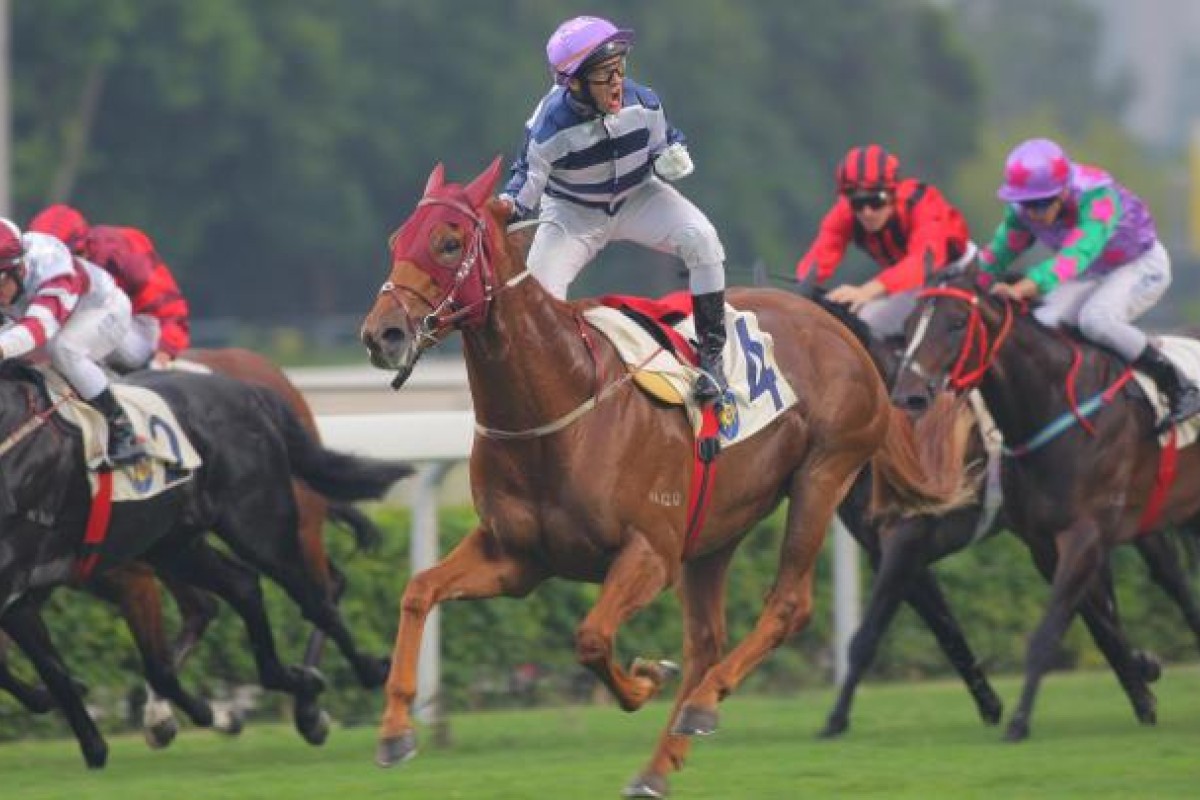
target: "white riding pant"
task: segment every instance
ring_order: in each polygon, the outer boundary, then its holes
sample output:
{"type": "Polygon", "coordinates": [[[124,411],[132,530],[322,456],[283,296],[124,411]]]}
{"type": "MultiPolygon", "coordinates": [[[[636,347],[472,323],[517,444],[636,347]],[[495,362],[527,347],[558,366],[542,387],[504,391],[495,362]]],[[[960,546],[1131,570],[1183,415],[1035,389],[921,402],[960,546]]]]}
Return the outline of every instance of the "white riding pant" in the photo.
{"type": "MultiPolygon", "coordinates": [[[[905,322],[915,308],[919,294],[923,287],[875,299],[863,305],[858,314],[859,318],[865,322],[875,336],[881,338],[903,334],[905,322]]],[[[977,246],[969,240],[964,254],[937,274],[953,273],[965,268],[973,262],[977,254],[977,246]]]]}
{"type": "Polygon", "coordinates": [[[109,382],[105,372],[98,364],[117,348],[126,335],[131,324],[130,300],[123,292],[113,291],[93,300],[93,295],[85,296],[57,334],[46,343],[46,351],[54,368],[64,377],[84,400],[92,400],[107,388],[109,382]]]}
{"type": "Polygon", "coordinates": [[[158,349],[161,333],[161,327],[158,318],[147,314],[134,314],[127,333],[119,345],[107,358],[107,363],[120,372],[129,372],[147,367],[158,349]]]}
{"type": "Polygon", "coordinates": [[[549,292],[560,299],[566,299],[568,286],[609,241],[630,241],[680,258],[689,270],[689,288],[693,295],[719,291],[725,288],[724,250],[714,227],[700,210],[672,186],[652,176],[631,194],[616,215],[610,216],[603,211],[583,207],[566,200],[546,196],[542,198],[540,218],[547,221],[539,226],[527,258],[529,269],[549,292]]]}
{"type": "Polygon", "coordinates": [[[1074,324],[1088,340],[1107,347],[1131,362],[1144,351],[1148,341],[1146,334],[1130,323],[1154,305],[1166,291],[1172,280],[1170,258],[1165,248],[1157,241],[1152,248],[1138,258],[1107,274],[1091,277],[1086,275],[1064,282],[1047,294],[1033,314],[1041,323],[1052,328],[1065,324],[1074,324]]]}

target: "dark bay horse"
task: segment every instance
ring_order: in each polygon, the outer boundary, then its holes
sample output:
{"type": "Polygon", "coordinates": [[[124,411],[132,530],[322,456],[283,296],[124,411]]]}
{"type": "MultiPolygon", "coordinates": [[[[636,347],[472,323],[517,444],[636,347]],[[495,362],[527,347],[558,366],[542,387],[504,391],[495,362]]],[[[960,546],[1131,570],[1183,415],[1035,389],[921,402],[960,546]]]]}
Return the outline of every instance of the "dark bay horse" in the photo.
{"type": "MultiPolygon", "coordinates": [[[[145,564],[130,563],[94,576],[84,587],[119,607],[145,660],[172,664],[178,669],[218,611],[209,595],[177,581],[163,581],[180,611],[181,629],[172,643],[165,634],[158,579],[145,564]]],[[[332,503],[299,479],[292,480],[298,514],[298,534],[305,563],[313,577],[336,602],[345,590],[346,579],[325,553],[322,525],[327,518],[350,530],[360,548],[374,547],[381,534],[371,520],[348,503],[332,503]]],[[[285,400],[304,428],[315,440],[320,441],[315,419],[303,395],[276,364],[258,353],[241,348],[189,349],[182,358],[221,374],[269,388],[285,400]]],[[[169,705],[156,697],[151,688],[144,712],[146,742],[157,748],[171,743],[178,728],[169,705]]],[[[0,649],[0,688],[8,690],[32,713],[43,713],[53,706],[44,687],[28,686],[14,677],[4,662],[4,650],[0,649]]],[[[356,648],[346,653],[362,686],[372,688],[382,685],[387,673],[387,659],[363,655],[356,648]]],[[[317,667],[325,634],[314,628],[302,664],[317,667]]],[[[240,732],[241,720],[232,717],[213,726],[227,733],[240,732]]]]}
{"type": "MultiPolygon", "coordinates": [[[[926,292],[910,324],[907,363],[900,371],[893,395],[904,406],[918,411],[945,389],[962,391],[978,385],[1010,449],[1003,463],[1002,478],[1007,514],[1052,588],[1047,610],[1028,644],[1023,692],[1005,733],[1010,742],[1028,737],[1033,706],[1040,680],[1051,667],[1059,640],[1076,613],[1080,613],[1144,724],[1156,720],[1155,700],[1146,683],[1157,676],[1157,665],[1131,648],[1119,624],[1108,554],[1118,544],[1139,541],[1160,463],[1161,449],[1154,435],[1155,416],[1135,382],[1120,383],[1127,366],[1109,351],[1050,332],[1021,309],[993,297],[979,287],[977,271],[972,270],[926,292]],[[1060,421],[1072,420],[1076,397],[1080,407],[1100,403],[1088,423],[1065,426],[1061,435],[1040,441],[1060,421]]],[[[1179,451],[1175,478],[1154,526],[1195,529],[1200,508],[1200,448],[1192,446],[1179,451]]],[[[1170,576],[1154,576],[1172,593],[1170,576]]],[[[1187,614],[1188,598],[1174,597],[1187,614]]]]}
{"type": "MultiPolygon", "coordinates": [[[[867,513],[869,494],[869,470],[863,470],[838,512],[851,534],[866,551],[875,573],[859,630],[854,635],[849,652],[849,668],[822,735],[837,736],[849,728],[849,713],[856,687],[874,658],[878,645],[901,602],[907,602],[932,631],[940,647],[967,686],[983,720],[991,725],[999,721],[1002,706],[977,662],[928,565],[1011,526],[1002,507],[985,530],[978,530],[984,510],[981,498],[944,516],[920,515],[885,522],[871,519],[867,513]]],[[[1189,572],[1168,532],[1161,531],[1137,538],[1133,543],[1149,570],[1150,577],[1175,601],[1200,645],[1200,607],[1191,589],[1189,572]]],[[[869,351],[887,382],[892,383],[901,359],[893,342],[884,342],[873,336],[865,324],[841,305],[829,303],[818,289],[809,296],[850,328],[869,351]]],[[[966,455],[969,462],[985,458],[983,442],[976,427],[966,455]]]]}
{"type": "MultiPolygon", "coordinates": [[[[929,565],[1003,529],[1008,524],[1002,511],[988,521],[984,495],[976,493],[969,503],[944,515],[923,514],[885,520],[873,518],[869,512],[871,470],[863,469],[837,512],[850,534],[867,553],[874,575],[860,625],[849,644],[847,672],[820,736],[828,739],[845,733],[850,728],[850,713],[856,690],[875,657],[880,644],[902,602],[908,604],[931,631],[937,643],[969,691],[982,720],[989,725],[999,723],[1003,706],[972,650],[929,565]]],[[[827,301],[821,289],[808,288],[804,294],[848,327],[868,351],[885,381],[891,383],[900,361],[893,343],[874,337],[866,324],[843,306],[827,301]]],[[[988,457],[978,425],[973,425],[966,453],[967,463],[980,463],[988,457]]]]}
{"type": "Polygon", "coordinates": [[[576,658],[602,681],[625,711],[637,710],[659,691],[666,673],[661,663],[636,660],[628,671],[618,663],[613,641],[621,624],[670,586],[679,586],[685,616],[684,671],[671,718],[647,766],[624,791],[630,796],[665,796],[668,773],[682,767],[690,736],[716,730],[718,705],[783,639],[805,627],[812,612],[813,566],[832,514],[863,464],[873,463],[875,503],[882,511],[908,504],[949,509],[963,500],[963,485],[933,479],[946,473],[941,462],[961,460],[964,436],[955,414],[928,415],[943,427],[918,439],[903,413],[893,408],[869,356],[846,329],[803,298],[775,290],[738,290],[728,294],[734,306],[757,313],[759,325],[774,338],[778,375],[792,385],[800,400],[745,445],[722,452],[706,521],[694,541],[686,541],[686,507],[660,498],[687,496],[695,444],[686,415],[649,398],[633,385],[615,348],[583,322],[581,305],[555,300],[529,274],[505,235],[505,206],[489,197],[500,173],[500,159],[467,186],[444,183],[442,166],[435,167],[416,210],[392,238],[390,274],[361,328],[373,365],[398,372],[394,385],[404,382],[425,350],[456,330],[461,331],[478,432],[470,461],[472,492],[481,524],[436,566],[413,577],[405,588],[376,760],[385,767],[414,756],[417,741],[409,709],[416,690],[416,665],[424,623],[433,606],[447,600],[526,595],[550,576],[601,584],[597,602],[575,633],[576,658]],[[744,640],[725,652],[724,583],[730,559],[745,531],[786,499],[789,507],[777,574],[758,621],[744,640]],[[918,440],[929,447],[922,463],[918,440]]]}
{"type": "MultiPolygon", "coordinates": [[[[348,456],[324,449],[309,437],[283,400],[271,391],[218,375],[146,371],[126,380],[156,390],[167,402],[204,461],[191,479],[142,502],[115,504],[99,570],[135,559],[150,563],[157,572],[221,597],[232,605],[247,625],[262,686],[294,695],[298,730],[312,743],[323,741],[327,723],[315,702],[324,682],[315,670],[283,666],[276,652],[259,585],[260,571],[279,583],[309,619],[343,645],[350,637],[327,591],[308,574],[296,533],[297,511],[291,481],[297,475],[325,496],[344,503],[374,497],[410,471],[407,465],[348,456]],[[203,536],[209,530],[221,538],[236,559],[213,548],[203,536]]],[[[6,557],[0,563],[0,627],[21,647],[72,726],[89,766],[103,766],[108,749],[87,713],[40,617],[40,606],[52,589],[72,580],[90,506],[90,490],[84,473],[79,435],[53,418],[38,426],[28,425],[47,405],[29,382],[12,377],[0,380],[0,433],[21,432],[8,441],[0,483],[0,536],[6,557]]],[[[181,688],[171,666],[146,663],[153,689],[179,705],[199,724],[211,724],[211,708],[181,688]]]]}

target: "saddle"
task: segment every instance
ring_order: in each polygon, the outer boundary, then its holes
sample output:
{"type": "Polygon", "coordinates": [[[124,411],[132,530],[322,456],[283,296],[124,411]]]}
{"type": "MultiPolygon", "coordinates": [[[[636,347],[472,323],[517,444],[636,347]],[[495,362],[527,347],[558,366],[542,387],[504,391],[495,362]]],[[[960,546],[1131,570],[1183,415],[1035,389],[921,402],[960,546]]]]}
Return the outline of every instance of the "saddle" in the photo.
{"type": "MultiPolygon", "coordinates": [[[[693,400],[691,390],[696,378],[698,358],[689,294],[679,291],[657,300],[615,295],[600,298],[597,305],[584,311],[584,318],[614,344],[637,384],[646,393],[660,402],[683,407],[696,432],[703,426],[702,408],[693,400]]],[[[722,447],[740,443],[765,427],[798,400],[796,394],[775,363],[772,336],[758,327],[755,315],[726,306],[727,339],[724,355],[729,386],[726,402],[721,403],[717,423],[722,447]]]]}

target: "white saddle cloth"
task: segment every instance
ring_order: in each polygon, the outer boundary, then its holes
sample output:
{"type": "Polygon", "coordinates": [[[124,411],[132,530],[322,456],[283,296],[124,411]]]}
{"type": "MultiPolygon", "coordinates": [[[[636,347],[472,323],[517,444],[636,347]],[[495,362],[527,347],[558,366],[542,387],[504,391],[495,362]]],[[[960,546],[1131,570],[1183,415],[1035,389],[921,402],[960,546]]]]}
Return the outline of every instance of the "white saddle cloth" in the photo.
{"type": "MultiPolygon", "coordinates": [[[[127,412],[137,434],[147,451],[149,457],[113,471],[113,502],[147,499],[189,479],[203,461],[180,426],[172,410],[160,396],[148,389],[114,382],[111,386],[118,400],[127,412]]],[[[71,398],[58,407],[58,414],[81,430],[86,465],[94,491],[96,469],[105,462],[108,436],[106,420],[100,412],[76,396],[64,379],[51,369],[39,367],[45,376],[53,402],[69,393],[71,398]]]]}
{"type": "MultiPolygon", "coordinates": [[[[726,374],[733,403],[725,403],[720,416],[720,436],[724,448],[747,440],[798,401],[795,393],[775,361],[771,334],[759,329],[755,315],[725,305],[727,340],[723,353],[726,374]]],[[[612,341],[629,368],[653,374],[672,387],[678,395],[695,430],[700,429],[701,409],[692,398],[692,389],[699,372],[695,367],[683,363],[663,348],[649,333],[619,310],[603,305],[585,311],[585,319],[612,341]]],[[[685,338],[696,341],[693,319],[688,317],[673,327],[685,338]]]]}

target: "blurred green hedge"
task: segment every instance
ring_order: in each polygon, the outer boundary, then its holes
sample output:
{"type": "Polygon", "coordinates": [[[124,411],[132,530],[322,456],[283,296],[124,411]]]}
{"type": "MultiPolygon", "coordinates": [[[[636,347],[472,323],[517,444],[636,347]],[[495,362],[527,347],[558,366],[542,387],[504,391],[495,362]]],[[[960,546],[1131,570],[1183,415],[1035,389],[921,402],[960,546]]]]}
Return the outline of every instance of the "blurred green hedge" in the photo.
{"type": "MultiPolygon", "coordinates": [[[[590,700],[602,696],[573,660],[573,632],[598,594],[596,586],[554,580],[523,600],[499,599],[442,605],[443,703],[451,711],[503,705],[590,700]]],[[[1021,671],[1025,640],[1044,609],[1048,591],[1017,538],[1002,535],[940,562],[935,570],[976,654],[991,673],[1021,671]]],[[[140,690],[139,660],[124,622],[112,607],[75,591],[61,590],[50,601],[47,617],[56,642],[74,673],[90,687],[88,701],[104,714],[101,723],[108,731],[128,727],[123,701],[140,690]]],[[[351,582],[341,607],[363,650],[383,654],[391,650],[401,594],[409,573],[408,511],[378,506],[371,513],[387,534],[378,553],[354,553],[349,535],[332,528],[327,531],[328,548],[351,582]]],[[[1148,580],[1144,566],[1131,548],[1122,548],[1115,557],[1122,617],[1134,643],[1172,661],[1195,659],[1196,644],[1175,607],[1148,580]]],[[[742,691],[787,692],[830,680],[832,667],[828,546],[818,566],[816,610],[810,627],[767,659],[742,691]]],[[[736,557],[729,579],[728,611],[731,642],[750,630],[774,574],[783,515],[777,513],[750,532],[736,557]]],[[[184,669],[184,682],[217,697],[227,694],[230,686],[257,682],[242,623],[226,607],[184,669]]],[[[868,676],[873,679],[902,680],[953,674],[930,634],[906,608],[897,617],[868,676]]],[[[682,630],[675,595],[665,594],[620,631],[618,649],[623,662],[637,656],[680,659],[682,630]]],[[[342,656],[328,646],[321,668],[330,682],[325,705],[343,724],[375,724],[382,705],[382,692],[359,689],[342,656]]],[[[271,617],[284,660],[299,661],[309,630],[295,607],[271,584],[264,581],[271,617]]],[[[0,739],[63,733],[65,726],[57,714],[33,718],[6,695],[0,695],[0,739]]],[[[1082,625],[1074,624],[1064,642],[1060,661],[1065,667],[1103,663],[1082,625]]],[[[446,551],[476,524],[472,510],[456,509],[441,513],[442,547],[446,551]]],[[[286,696],[264,693],[255,715],[268,718],[287,713],[286,696]]],[[[20,655],[12,656],[15,670],[28,678],[33,672],[20,655]]],[[[863,566],[863,601],[869,592],[870,571],[863,566]]],[[[168,602],[168,616],[173,630],[177,620],[168,602]]]]}

